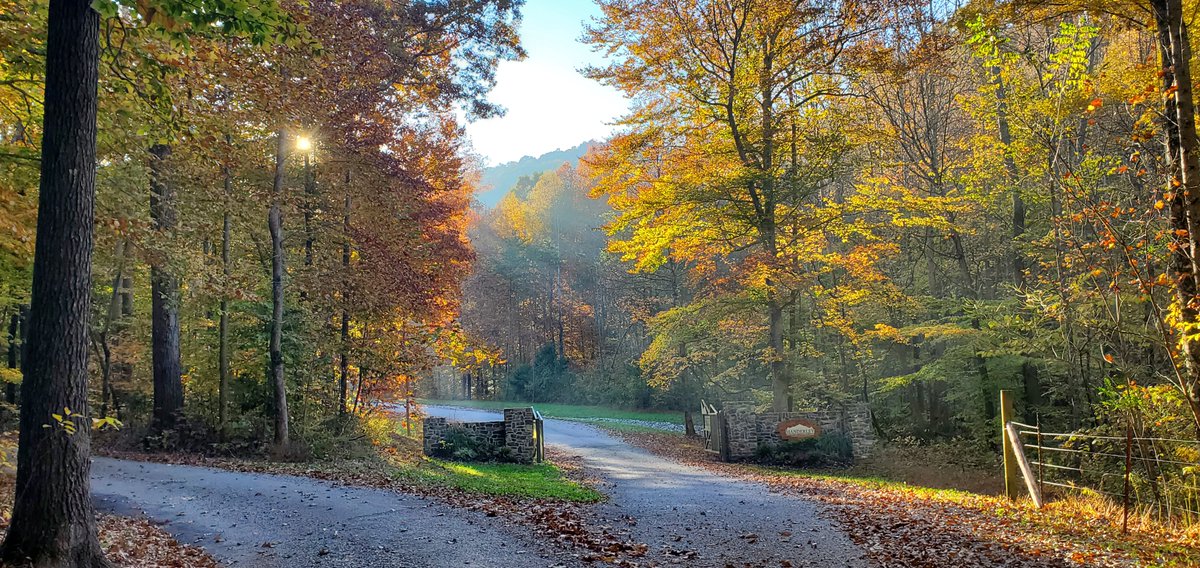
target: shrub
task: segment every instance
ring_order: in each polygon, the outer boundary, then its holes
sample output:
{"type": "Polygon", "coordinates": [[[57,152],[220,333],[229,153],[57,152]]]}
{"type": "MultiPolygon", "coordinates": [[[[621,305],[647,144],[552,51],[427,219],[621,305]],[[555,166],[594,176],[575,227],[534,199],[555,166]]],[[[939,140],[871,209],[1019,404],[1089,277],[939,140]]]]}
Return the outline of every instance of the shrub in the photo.
{"type": "Polygon", "coordinates": [[[432,450],[431,456],[458,461],[485,461],[508,462],[513,461],[511,449],[502,445],[498,446],[476,439],[466,429],[459,426],[451,426],[444,438],[438,442],[432,450]]]}
{"type": "Polygon", "coordinates": [[[839,433],[827,433],[815,438],[793,441],[787,441],[771,445],[762,445],[758,447],[755,455],[756,461],[769,464],[802,467],[832,467],[849,465],[853,462],[852,444],[849,438],[839,433]]]}

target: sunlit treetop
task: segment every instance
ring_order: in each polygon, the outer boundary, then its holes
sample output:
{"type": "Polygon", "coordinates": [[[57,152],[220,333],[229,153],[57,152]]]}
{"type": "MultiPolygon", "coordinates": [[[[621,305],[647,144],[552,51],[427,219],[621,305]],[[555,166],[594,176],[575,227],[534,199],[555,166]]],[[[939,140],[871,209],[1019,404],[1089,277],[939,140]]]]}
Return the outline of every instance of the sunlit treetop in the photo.
{"type": "Polygon", "coordinates": [[[123,14],[136,15],[141,21],[166,34],[169,39],[183,47],[188,46],[188,36],[229,35],[245,38],[256,44],[281,43],[288,44],[313,43],[300,24],[275,0],[95,0],[93,6],[105,18],[115,18],[123,14]]]}

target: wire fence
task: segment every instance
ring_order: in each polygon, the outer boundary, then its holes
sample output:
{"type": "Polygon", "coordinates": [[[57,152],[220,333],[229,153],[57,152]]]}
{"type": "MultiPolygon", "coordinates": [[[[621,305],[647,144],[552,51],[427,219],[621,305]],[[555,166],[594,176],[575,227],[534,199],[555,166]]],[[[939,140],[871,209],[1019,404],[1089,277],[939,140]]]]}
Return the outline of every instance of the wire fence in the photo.
{"type": "Polygon", "coordinates": [[[1127,523],[1129,513],[1140,511],[1188,522],[1200,522],[1200,441],[1136,436],[1132,427],[1127,427],[1125,436],[1046,432],[1038,425],[1009,422],[1015,428],[1016,438],[1014,445],[1028,463],[1027,484],[1043,498],[1066,492],[1092,492],[1110,497],[1122,506],[1127,523]]]}

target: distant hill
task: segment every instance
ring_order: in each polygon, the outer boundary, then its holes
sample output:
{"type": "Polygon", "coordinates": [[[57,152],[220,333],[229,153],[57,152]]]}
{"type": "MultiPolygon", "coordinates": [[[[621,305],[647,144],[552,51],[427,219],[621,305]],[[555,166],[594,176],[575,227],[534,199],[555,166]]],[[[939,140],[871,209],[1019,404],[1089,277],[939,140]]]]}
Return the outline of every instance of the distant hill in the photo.
{"type": "Polygon", "coordinates": [[[537,157],[526,156],[517,161],[502,164],[484,169],[482,173],[481,187],[475,197],[488,209],[493,208],[523,176],[536,176],[546,171],[556,170],[565,163],[575,164],[592,147],[599,143],[589,140],[573,148],[556,150],[537,157]]]}

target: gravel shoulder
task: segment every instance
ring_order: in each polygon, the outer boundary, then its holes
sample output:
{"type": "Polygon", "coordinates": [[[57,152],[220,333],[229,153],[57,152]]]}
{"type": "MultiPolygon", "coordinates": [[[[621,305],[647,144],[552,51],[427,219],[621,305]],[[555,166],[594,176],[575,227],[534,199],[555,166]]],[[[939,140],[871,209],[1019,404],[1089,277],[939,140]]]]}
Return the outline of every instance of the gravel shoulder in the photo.
{"type": "MultiPolygon", "coordinates": [[[[680,464],[646,452],[589,425],[569,421],[549,419],[545,420],[546,442],[580,458],[589,470],[602,478],[610,501],[596,507],[594,523],[628,529],[633,539],[651,546],[648,559],[691,566],[790,566],[855,567],[868,565],[860,549],[820,511],[819,505],[809,500],[771,492],[766,485],[724,477],[696,467],[680,464]]],[[[427,414],[465,421],[495,420],[497,413],[459,408],[425,406],[427,414]]]]}

